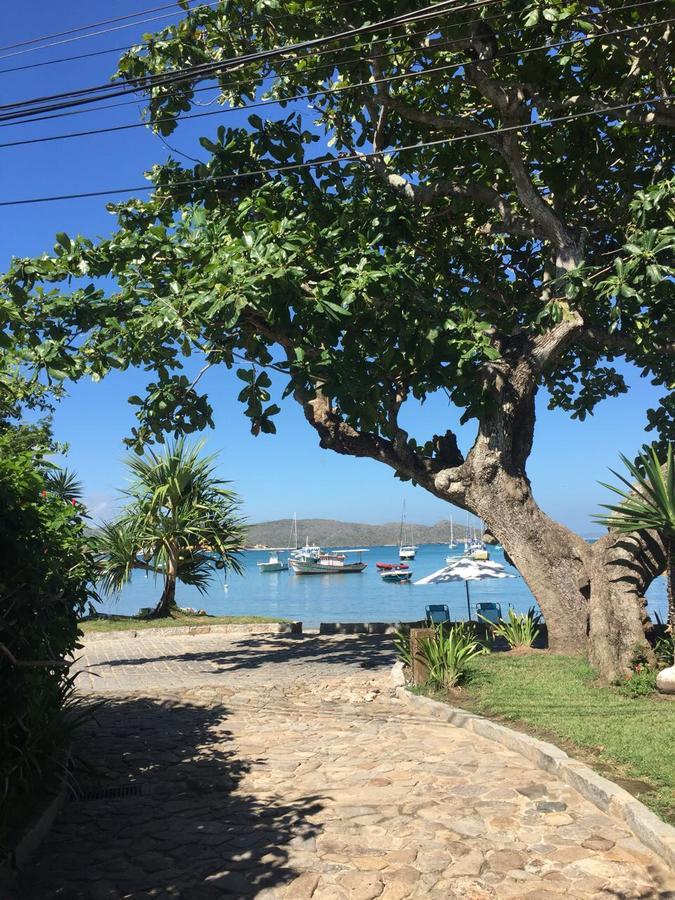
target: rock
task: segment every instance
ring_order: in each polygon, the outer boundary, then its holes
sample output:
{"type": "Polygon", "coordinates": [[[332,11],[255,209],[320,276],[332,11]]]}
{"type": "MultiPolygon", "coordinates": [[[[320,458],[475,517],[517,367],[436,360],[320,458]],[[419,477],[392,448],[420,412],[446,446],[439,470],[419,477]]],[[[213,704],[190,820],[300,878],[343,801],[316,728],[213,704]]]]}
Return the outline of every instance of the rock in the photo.
{"type": "Polygon", "coordinates": [[[656,679],[656,685],[658,690],[663,693],[675,694],[675,666],[671,666],[659,672],[656,679]]]}
{"type": "Polygon", "coordinates": [[[567,804],[560,801],[540,801],[536,803],[536,811],[547,813],[562,812],[567,809],[567,804]]]}
{"type": "Polygon", "coordinates": [[[338,878],[337,883],[347,894],[350,900],[373,900],[381,894],[384,887],[381,880],[375,873],[363,872],[350,872],[338,878]]]}
{"type": "Polygon", "coordinates": [[[518,793],[530,799],[535,799],[546,795],[546,787],[541,784],[533,784],[517,789],[518,793]]]}
{"type": "Polygon", "coordinates": [[[319,881],[320,876],[316,873],[312,872],[304,872],[290,883],[286,889],[284,896],[290,900],[308,900],[313,896],[319,881]]]}
{"type": "Polygon", "coordinates": [[[609,851],[615,846],[615,842],[597,835],[591,835],[588,839],[584,840],[581,845],[584,848],[597,851],[609,851]]]}
{"type": "Polygon", "coordinates": [[[400,687],[404,687],[406,682],[404,672],[404,663],[398,660],[393,666],[390,675],[390,684],[393,688],[400,687]]]}
{"type": "Polygon", "coordinates": [[[527,859],[524,854],[514,850],[496,850],[487,855],[488,866],[494,871],[505,873],[510,870],[523,868],[527,861],[527,859]]]}

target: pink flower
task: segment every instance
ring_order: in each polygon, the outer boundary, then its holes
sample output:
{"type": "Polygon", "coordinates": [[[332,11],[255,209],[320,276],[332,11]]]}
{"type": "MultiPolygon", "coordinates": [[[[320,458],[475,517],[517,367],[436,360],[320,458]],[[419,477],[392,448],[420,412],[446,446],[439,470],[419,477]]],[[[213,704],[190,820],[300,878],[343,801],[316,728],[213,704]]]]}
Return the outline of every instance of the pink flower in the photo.
{"type": "Polygon", "coordinates": [[[77,505],[77,503],[76,499],[73,498],[71,501],[72,505],[75,506],[77,505]]]}

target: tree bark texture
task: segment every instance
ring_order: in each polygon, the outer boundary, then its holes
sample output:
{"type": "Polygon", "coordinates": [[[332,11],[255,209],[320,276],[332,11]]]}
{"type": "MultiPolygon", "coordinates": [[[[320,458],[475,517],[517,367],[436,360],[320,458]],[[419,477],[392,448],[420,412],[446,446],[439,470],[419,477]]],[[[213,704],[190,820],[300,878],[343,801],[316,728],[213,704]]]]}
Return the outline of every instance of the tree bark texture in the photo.
{"type": "Polygon", "coordinates": [[[176,567],[174,562],[170,559],[165,578],[165,582],[163,592],[158,603],[153,612],[153,616],[158,618],[168,616],[175,603],[176,581],[176,567]]]}

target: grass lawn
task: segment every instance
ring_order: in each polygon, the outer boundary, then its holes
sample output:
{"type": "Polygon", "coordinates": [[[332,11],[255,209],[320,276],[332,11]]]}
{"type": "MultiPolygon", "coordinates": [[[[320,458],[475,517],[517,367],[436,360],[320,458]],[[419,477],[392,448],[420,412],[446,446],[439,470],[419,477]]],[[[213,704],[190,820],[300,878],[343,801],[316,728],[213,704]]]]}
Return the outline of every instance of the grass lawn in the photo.
{"type": "Polygon", "coordinates": [[[161,628],[181,626],[202,626],[220,624],[282,623],[290,620],[266,616],[228,616],[196,615],[184,614],[176,611],[171,616],[151,619],[135,616],[111,615],[100,615],[94,618],[84,620],[79,623],[81,629],[84,633],[127,630],[140,630],[148,628],[161,628]]]}
{"type": "Polygon", "coordinates": [[[490,654],[475,661],[470,681],[460,692],[454,693],[450,701],[487,715],[512,722],[523,730],[550,740],[614,781],[628,780],[623,785],[665,819],[675,825],[675,701],[654,695],[632,699],[615,688],[596,683],[594,672],[584,660],[541,652],[519,656],[503,653],[490,654]]]}

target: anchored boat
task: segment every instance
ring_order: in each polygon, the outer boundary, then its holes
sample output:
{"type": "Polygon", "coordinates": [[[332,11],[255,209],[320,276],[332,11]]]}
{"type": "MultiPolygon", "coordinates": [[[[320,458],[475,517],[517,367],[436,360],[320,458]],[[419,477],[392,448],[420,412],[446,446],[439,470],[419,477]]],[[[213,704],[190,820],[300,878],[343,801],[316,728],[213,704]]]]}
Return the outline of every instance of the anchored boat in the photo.
{"type": "Polygon", "coordinates": [[[279,558],[278,552],[272,551],[268,560],[259,562],[256,564],[261,572],[276,572],[288,570],[288,562],[279,558]]]}
{"type": "Polygon", "coordinates": [[[360,558],[356,561],[347,561],[347,553],[354,553],[361,554],[368,551],[364,549],[347,550],[342,552],[324,552],[317,546],[307,545],[293,553],[289,560],[290,567],[295,574],[342,574],[362,572],[367,566],[360,558]]]}
{"type": "Polygon", "coordinates": [[[396,570],[381,571],[380,575],[383,581],[393,583],[406,583],[410,581],[413,573],[406,566],[405,570],[398,569],[396,570]]]}

